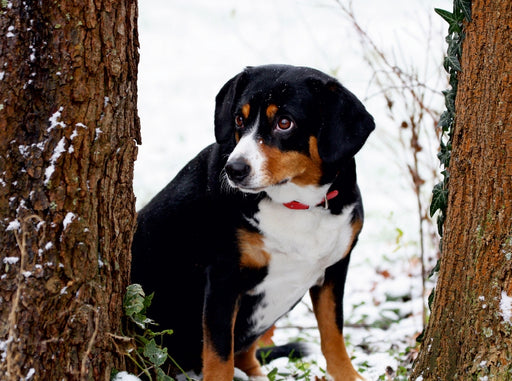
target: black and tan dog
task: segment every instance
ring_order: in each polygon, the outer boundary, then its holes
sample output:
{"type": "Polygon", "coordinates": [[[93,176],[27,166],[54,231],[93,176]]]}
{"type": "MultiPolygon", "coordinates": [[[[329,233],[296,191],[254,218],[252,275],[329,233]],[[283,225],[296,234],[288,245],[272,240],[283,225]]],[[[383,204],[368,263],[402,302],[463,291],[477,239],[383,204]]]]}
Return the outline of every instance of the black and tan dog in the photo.
{"type": "Polygon", "coordinates": [[[265,379],[255,355],[257,339],[309,291],[320,331],[322,351],[326,358],[328,372],[335,381],[354,380],[360,377],[354,369],[346,352],[343,335],[343,293],[350,253],[363,224],[363,208],[357,183],[354,157],[374,128],[373,119],[358,99],[333,78],[314,69],[281,65],[248,68],[227,82],[216,97],[215,124],[216,142],[203,150],[140,212],[133,247],[133,281],[142,284],[147,292],[156,292],[150,314],[165,328],[172,328],[175,333],[168,339],[169,350],[183,369],[202,368],[205,381],[232,380],[235,365],[254,379],[265,379]]]}

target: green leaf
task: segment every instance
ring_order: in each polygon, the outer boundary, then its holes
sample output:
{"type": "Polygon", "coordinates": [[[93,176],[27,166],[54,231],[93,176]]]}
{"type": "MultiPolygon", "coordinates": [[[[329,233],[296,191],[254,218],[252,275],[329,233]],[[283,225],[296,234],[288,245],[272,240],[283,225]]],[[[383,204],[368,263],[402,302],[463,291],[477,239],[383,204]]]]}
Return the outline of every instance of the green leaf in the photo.
{"type": "Polygon", "coordinates": [[[267,374],[267,378],[268,376],[269,380],[275,380],[276,377],[278,373],[278,368],[274,368],[269,372],[267,374]]]}
{"type": "Polygon", "coordinates": [[[434,300],[435,294],[435,287],[431,292],[428,298],[428,305],[430,310],[432,310],[432,304],[434,300]]]}
{"type": "Polygon", "coordinates": [[[455,0],[454,3],[454,8],[460,10],[463,14],[465,19],[470,22],[472,21],[471,14],[471,0],[455,0]]]}
{"type": "Polygon", "coordinates": [[[455,102],[456,90],[452,89],[451,89],[441,92],[444,94],[445,98],[445,105],[447,109],[448,113],[455,114],[455,102]]]}
{"type": "Polygon", "coordinates": [[[441,164],[446,168],[450,165],[449,164],[451,156],[451,144],[445,145],[445,144],[441,139],[440,144],[440,150],[437,155],[438,158],[441,164]]]}
{"type": "Polygon", "coordinates": [[[154,339],[151,339],[145,346],[143,352],[144,356],[148,358],[151,363],[158,367],[164,364],[167,358],[167,348],[162,348],[158,345],[156,343],[154,339]]]}
{"type": "Polygon", "coordinates": [[[430,216],[433,216],[437,210],[445,210],[446,208],[448,197],[448,190],[444,188],[444,183],[442,182],[435,185],[433,191],[432,190],[433,195],[432,200],[430,207],[430,216]]]}
{"type": "Polygon", "coordinates": [[[455,33],[459,34],[462,33],[462,23],[465,16],[460,12],[456,12],[452,13],[448,11],[437,8],[433,10],[444,19],[450,25],[448,30],[449,34],[455,33]]]}
{"type": "Polygon", "coordinates": [[[157,368],[156,374],[157,380],[158,381],[173,381],[175,380],[171,377],[165,374],[165,373],[161,368],[157,368]]]}
{"type": "Polygon", "coordinates": [[[439,122],[439,126],[444,130],[442,131],[448,131],[448,130],[452,123],[453,119],[452,115],[447,111],[444,111],[441,115],[439,122]]]}
{"type": "Polygon", "coordinates": [[[141,328],[144,329],[146,328],[146,324],[153,322],[149,319],[143,314],[139,313],[136,313],[131,316],[130,317],[131,320],[141,328]]]}
{"type": "Polygon", "coordinates": [[[445,57],[445,70],[447,67],[452,68],[459,72],[463,71],[462,70],[459,60],[459,58],[455,55],[449,55],[445,57]]]}
{"type": "Polygon", "coordinates": [[[428,277],[431,278],[435,273],[439,272],[440,268],[440,260],[438,259],[435,266],[431,271],[428,277]]]}
{"type": "Polygon", "coordinates": [[[127,291],[124,298],[123,305],[125,312],[126,316],[131,317],[136,314],[139,314],[144,308],[144,304],[145,296],[144,292],[142,288],[139,284],[132,284],[127,287],[127,291]]]}
{"type": "Polygon", "coordinates": [[[434,11],[439,15],[447,22],[451,25],[453,23],[458,21],[453,13],[450,12],[439,8],[435,8],[434,11]]]}
{"type": "Polygon", "coordinates": [[[144,310],[148,310],[147,309],[151,304],[154,296],[154,292],[144,298],[144,310]]]}

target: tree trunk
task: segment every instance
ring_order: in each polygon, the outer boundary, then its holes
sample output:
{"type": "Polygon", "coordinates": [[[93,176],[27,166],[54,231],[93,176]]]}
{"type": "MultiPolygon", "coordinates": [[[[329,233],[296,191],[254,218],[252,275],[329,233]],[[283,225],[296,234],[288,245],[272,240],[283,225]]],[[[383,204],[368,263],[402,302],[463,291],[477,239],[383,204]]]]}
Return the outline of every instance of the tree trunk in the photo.
{"type": "Polygon", "coordinates": [[[450,178],[448,207],[443,239],[441,265],[431,316],[421,350],[413,372],[413,380],[422,375],[423,380],[470,380],[475,379],[512,380],[512,134],[512,2],[508,0],[473,0],[471,21],[466,28],[466,37],[464,41],[456,102],[456,118],[452,156],[449,168],[450,178]]]}
{"type": "Polygon", "coordinates": [[[57,1],[8,0],[0,3],[0,320],[0,380],[109,380],[112,367],[121,365],[121,358],[114,350],[112,335],[119,332],[122,309],[122,298],[129,279],[130,249],[135,220],[135,207],[132,186],[133,167],[139,139],[139,122],[136,109],[138,52],[136,0],[57,1]]]}

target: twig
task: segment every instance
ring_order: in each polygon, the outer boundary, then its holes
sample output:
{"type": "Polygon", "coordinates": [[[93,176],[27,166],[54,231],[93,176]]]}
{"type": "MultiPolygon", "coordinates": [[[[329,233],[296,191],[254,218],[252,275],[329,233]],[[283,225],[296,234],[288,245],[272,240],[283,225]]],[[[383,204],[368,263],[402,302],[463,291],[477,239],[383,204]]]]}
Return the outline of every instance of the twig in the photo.
{"type": "Polygon", "coordinates": [[[88,358],[92,351],[99,329],[99,323],[100,315],[99,308],[93,310],[95,314],[94,326],[94,330],[88,343],[87,348],[83,356],[81,366],[81,379],[85,381],[89,379],[87,372],[87,366],[88,358]]]}
{"type": "Polygon", "coordinates": [[[43,221],[38,215],[31,215],[22,219],[20,228],[21,232],[21,238],[18,229],[14,229],[14,234],[20,253],[20,264],[19,271],[16,277],[17,283],[17,287],[11,305],[11,309],[8,318],[8,326],[9,328],[7,338],[6,359],[5,357],[6,362],[7,372],[13,376],[16,374],[14,366],[20,364],[15,364],[11,355],[13,343],[17,342],[15,329],[17,326],[17,312],[21,297],[22,285],[25,280],[24,273],[28,260],[28,254],[26,245],[27,235],[27,230],[26,225],[29,220],[34,219],[39,221],[43,221]]]}

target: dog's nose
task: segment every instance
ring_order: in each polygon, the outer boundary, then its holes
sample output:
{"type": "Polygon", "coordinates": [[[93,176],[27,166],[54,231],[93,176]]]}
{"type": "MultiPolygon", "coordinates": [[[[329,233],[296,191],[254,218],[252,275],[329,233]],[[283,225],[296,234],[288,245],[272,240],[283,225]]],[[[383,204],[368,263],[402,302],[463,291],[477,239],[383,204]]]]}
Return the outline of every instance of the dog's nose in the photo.
{"type": "Polygon", "coordinates": [[[226,173],[230,180],[237,183],[241,182],[250,174],[251,168],[245,161],[241,160],[231,162],[227,163],[225,167],[226,173]]]}

